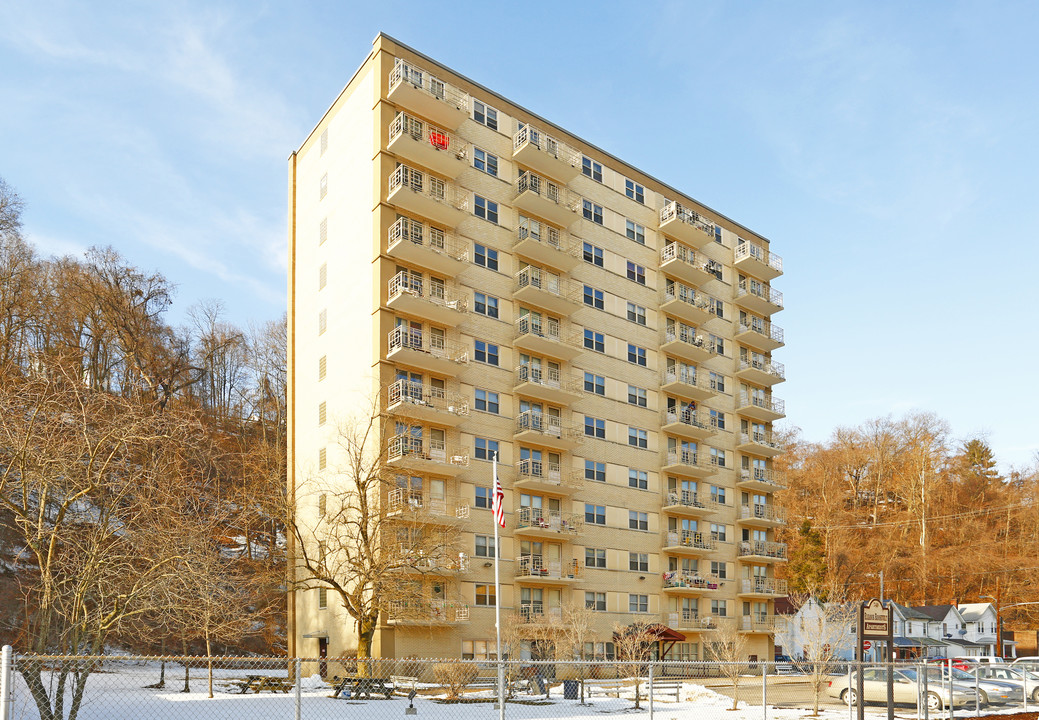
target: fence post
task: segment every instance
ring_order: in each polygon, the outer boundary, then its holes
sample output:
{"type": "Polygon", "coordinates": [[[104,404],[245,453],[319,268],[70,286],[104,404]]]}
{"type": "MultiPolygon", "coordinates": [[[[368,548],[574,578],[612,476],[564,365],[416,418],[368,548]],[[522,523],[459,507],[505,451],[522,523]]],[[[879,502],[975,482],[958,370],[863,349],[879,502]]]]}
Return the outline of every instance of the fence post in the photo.
{"type": "Polygon", "coordinates": [[[929,706],[928,673],[928,668],[925,662],[918,666],[918,678],[922,678],[922,683],[918,683],[918,685],[922,685],[923,701],[923,720],[929,720],[929,706]]]}
{"type": "Polygon", "coordinates": [[[302,662],[297,656],[294,660],[295,688],[295,720],[301,720],[302,716],[301,708],[302,674],[301,666],[302,662]]]}
{"type": "Polygon", "coordinates": [[[763,720],[767,720],[767,661],[762,661],[762,714],[763,720]]]}
{"type": "Polygon", "coordinates": [[[2,649],[2,660],[0,660],[0,719],[5,720],[10,720],[12,715],[13,697],[13,648],[9,645],[4,645],[2,649]]]}
{"type": "Polygon", "coordinates": [[[654,720],[654,663],[650,662],[648,672],[648,690],[649,716],[650,720],[654,720]]]}
{"type": "MultiPolygon", "coordinates": [[[[853,670],[852,661],[849,660],[847,668],[848,693],[847,697],[850,699],[851,694],[853,691],[853,670]]],[[[854,720],[856,703],[854,704],[848,701],[849,715],[849,720],[854,720]]]]}

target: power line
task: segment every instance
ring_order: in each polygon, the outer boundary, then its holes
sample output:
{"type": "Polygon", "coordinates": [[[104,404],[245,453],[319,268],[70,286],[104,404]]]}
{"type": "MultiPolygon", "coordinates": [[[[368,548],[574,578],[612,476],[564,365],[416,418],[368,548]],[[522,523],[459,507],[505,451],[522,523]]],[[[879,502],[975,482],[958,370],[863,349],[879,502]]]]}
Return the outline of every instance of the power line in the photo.
{"type": "MultiPolygon", "coordinates": [[[[1033,507],[1029,502],[1001,507],[966,511],[954,514],[931,516],[924,518],[927,522],[945,520],[950,520],[989,514],[1027,507],[1033,507]]],[[[857,530],[920,524],[920,517],[908,520],[888,521],[869,524],[813,526],[813,529],[822,530],[857,530]]]]}

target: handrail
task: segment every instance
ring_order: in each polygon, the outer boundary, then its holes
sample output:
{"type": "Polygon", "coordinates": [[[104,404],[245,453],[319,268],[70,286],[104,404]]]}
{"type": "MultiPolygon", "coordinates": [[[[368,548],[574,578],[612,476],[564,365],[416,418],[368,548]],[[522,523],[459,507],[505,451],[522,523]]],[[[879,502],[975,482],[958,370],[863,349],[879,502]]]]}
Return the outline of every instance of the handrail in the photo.
{"type": "Polygon", "coordinates": [[[769,250],[757,244],[738,238],[734,256],[735,262],[747,258],[753,258],[781,273],[783,272],[783,262],[781,257],[773,253],[769,250]]]}
{"type": "Polygon", "coordinates": [[[467,155],[467,145],[448,131],[403,112],[399,112],[390,123],[389,130],[389,138],[391,142],[398,137],[406,135],[418,142],[429,142],[432,147],[438,150],[451,153],[458,159],[465,159],[467,155]]]}
{"type": "Polygon", "coordinates": [[[423,69],[409,63],[400,58],[396,58],[389,79],[389,86],[392,91],[399,83],[406,82],[437,99],[449,104],[462,111],[468,112],[470,96],[459,88],[440,80],[423,69]]]}
{"type": "Polygon", "coordinates": [[[401,216],[390,227],[388,233],[388,246],[391,250],[397,243],[408,241],[415,245],[426,247],[435,252],[439,252],[459,261],[468,261],[468,255],[467,244],[441,229],[430,225],[426,225],[414,219],[401,216]]]}
{"type": "Polygon", "coordinates": [[[528,124],[524,124],[514,136],[514,151],[519,150],[523,145],[528,144],[572,167],[578,167],[581,162],[581,153],[577,149],[546,134],[528,124]]]}

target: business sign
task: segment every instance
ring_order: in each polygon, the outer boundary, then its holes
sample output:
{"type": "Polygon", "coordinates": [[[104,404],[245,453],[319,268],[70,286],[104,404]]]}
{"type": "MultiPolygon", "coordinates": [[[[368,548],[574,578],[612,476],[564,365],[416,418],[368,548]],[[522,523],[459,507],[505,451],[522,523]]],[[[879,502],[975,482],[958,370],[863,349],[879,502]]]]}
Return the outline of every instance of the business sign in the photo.
{"type": "Polygon", "coordinates": [[[887,639],[891,634],[891,612],[879,599],[872,599],[864,604],[861,610],[862,624],[862,636],[887,639]]]}

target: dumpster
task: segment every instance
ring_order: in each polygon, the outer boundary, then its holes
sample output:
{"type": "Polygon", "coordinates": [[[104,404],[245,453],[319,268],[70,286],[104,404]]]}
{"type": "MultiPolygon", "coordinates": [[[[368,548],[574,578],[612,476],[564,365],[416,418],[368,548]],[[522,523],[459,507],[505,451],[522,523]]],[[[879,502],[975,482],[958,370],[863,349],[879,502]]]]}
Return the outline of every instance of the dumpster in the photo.
{"type": "Polygon", "coordinates": [[[564,695],[564,699],[571,700],[575,700],[579,699],[579,681],[575,680],[564,680],[563,683],[564,695]]]}

